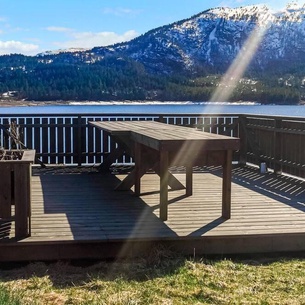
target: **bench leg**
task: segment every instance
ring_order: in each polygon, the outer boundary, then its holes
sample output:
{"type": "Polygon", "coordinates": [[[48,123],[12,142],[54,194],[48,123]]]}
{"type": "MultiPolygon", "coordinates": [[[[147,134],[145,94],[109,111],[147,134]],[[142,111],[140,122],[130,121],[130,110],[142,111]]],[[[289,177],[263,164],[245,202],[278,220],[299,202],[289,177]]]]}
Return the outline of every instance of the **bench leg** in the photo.
{"type": "Polygon", "coordinates": [[[231,186],[232,166],[232,151],[229,149],[226,153],[225,161],[223,167],[223,175],[222,196],[222,217],[226,219],[230,219],[231,217],[231,186]]]}
{"type": "Polygon", "coordinates": [[[166,221],[168,216],[168,181],[169,177],[168,166],[168,152],[166,151],[161,151],[160,154],[160,218],[164,221],[166,221]]]}

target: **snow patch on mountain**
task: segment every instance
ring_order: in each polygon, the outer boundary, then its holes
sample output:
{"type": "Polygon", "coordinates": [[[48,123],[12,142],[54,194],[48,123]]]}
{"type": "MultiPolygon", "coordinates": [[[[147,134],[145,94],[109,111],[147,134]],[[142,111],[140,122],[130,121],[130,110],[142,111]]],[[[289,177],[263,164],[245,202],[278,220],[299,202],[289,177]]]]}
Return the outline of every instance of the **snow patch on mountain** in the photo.
{"type": "Polygon", "coordinates": [[[299,5],[294,1],[280,11],[274,12],[265,5],[256,5],[233,8],[223,7],[213,8],[200,13],[190,18],[152,30],[130,41],[106,47],[96,47],[90,50],[73,49],[53,51],[38,55],[40,58],[47,55],[56,57],[65,61],[82,61],[88,64],[92,64],[102,60],[108,56],[127,57],[139,62],[144,65],[148,72],[163,74],[186,72],[196,73],[201,69],[210,68],[220,72],[228,68],[240,52],[245,52],[245,48],[251,36],[257,37],[251,43],[258,43],[256,47],[251,48],[256,51],[250,64],[253,69],[264,69],[271,65],[285,65],[289,62],[305,62],[305,5],[299,5]]]}

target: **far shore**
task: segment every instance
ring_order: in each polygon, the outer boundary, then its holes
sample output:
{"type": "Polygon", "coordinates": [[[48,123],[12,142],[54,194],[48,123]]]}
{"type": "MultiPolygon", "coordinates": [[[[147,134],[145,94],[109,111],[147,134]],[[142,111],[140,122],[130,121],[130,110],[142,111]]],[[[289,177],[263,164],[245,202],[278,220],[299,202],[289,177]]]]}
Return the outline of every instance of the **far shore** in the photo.
{"type": "MultiPolygon", "coordinates": [[[[13,99],[0,99],[0,107],[24,107],[37,106],[41,106],[72,105],[86,105],[119,104],[146,104],[144,103],[153,104],[183,104],[196,103],[196,102],[186,101],[155,101],[149,100],[133,101],[129,100],[115,101],[74,101],[70,100],[66,101],[62,100],[42,101],[15,100],[13,99]]],[[[237,101],[235,102],[228,102],[220,103],[219,104],[234,105],[263,105],[259,102],[241,101],[237,101]]],[[[292,104],[291,106],[301,105],[305,105],[305,101],[302,101],[297,104],[292,104]]],[[[199,103],[208,104],[210,102],[198,102],[199,103]]],[[[290,105],[288,104],[277,104],[280,105],[290,105]]],[[[275,104],[268,104],[271,105],[277,105],[275,104]]],[[[213,104],[217,104],[219,103],[212,103],[213,104]]]]}
{"type": "Polygon", "coordinates": [[[70,103],[67,101],[34,101],[18,100],[4,99],[0,99],[0,107],[10,107],[29,106],[36,106],[55,105],[67,105],[70,103]]]}

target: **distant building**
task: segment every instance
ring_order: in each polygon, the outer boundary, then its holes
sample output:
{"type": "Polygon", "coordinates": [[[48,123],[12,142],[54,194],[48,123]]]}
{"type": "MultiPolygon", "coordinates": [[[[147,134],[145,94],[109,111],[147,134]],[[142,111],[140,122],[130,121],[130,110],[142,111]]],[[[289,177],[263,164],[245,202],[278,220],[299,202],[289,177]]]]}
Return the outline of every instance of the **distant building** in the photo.
{"type": "Polygon", "coordinates": [[[18,93],[18,91],[9,91],[2,93],[2,97],[5,98],[7,98],[16,97],[18,93]]]}

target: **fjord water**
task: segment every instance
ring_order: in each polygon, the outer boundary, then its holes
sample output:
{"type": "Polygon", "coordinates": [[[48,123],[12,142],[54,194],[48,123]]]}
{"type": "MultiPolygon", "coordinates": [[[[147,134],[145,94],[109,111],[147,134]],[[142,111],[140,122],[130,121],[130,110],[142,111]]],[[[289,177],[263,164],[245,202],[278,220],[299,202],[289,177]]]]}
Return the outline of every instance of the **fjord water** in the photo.
{"type": "Polygon", "coordinates": [[[256,114],[265,115],[288,116],[305,117],[305,105],[294,106],[286,105],[258,105],[218,104],[196,103],[112,103],[104,103],[98,104],[93,104],[54,105],[36,106],[3,107],[0,107],[0,114],[41,114],[45,115],[50,114],[128,114],[208,114],[256,114]]]}

